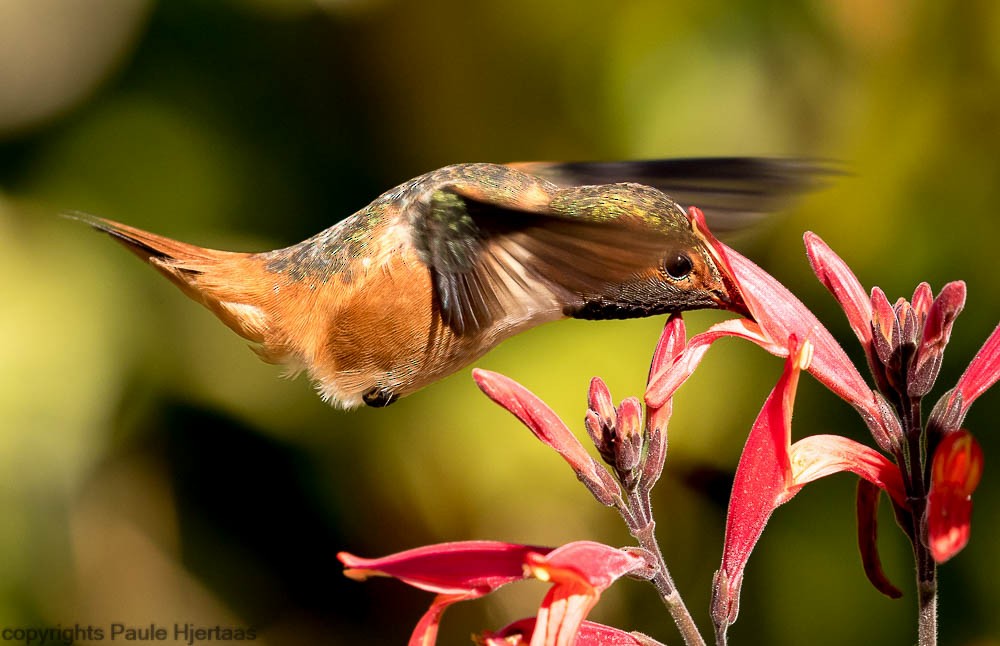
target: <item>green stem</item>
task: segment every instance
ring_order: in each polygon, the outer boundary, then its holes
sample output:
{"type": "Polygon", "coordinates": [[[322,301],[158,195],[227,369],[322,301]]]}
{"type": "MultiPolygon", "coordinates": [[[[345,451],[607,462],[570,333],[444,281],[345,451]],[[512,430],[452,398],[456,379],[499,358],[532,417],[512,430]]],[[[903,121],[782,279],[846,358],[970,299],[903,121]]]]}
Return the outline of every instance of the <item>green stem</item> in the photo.
{"type": "Polygon", "coordinates": [[[917,587],[918,601],[918,646],[935,646],[937,642],[937,590],[936,565],[925,547],[921,551],[923,555],[923,563],[918,565],[917,587]]]}
{"type": "MultiPolygon", "coordinates": [[[[687,646],[705,646],[705,642],[673,581],[658,543],[655,537],[655,521],[649,519],[641,526],[629,524],[629,531],[642,548],[654,556],[656,567],[656,573],[651,580],[658,592],[662,601],[673,619],[687,646]]],[[[634,491],[628,495],[629,506],[633,510],[632,518],[646,516],[641,511],[644,507],[641,495],[634,491]]]]}
{"type": "Polygon", "coordinates": [[[935,561],[923,541],[922,520],[925,516],[930,476],[929,464],[926,455],[926,438],[922,423],[920,399],[904,400],[906,404],[900,412],[903,423],[908,459],[905,465],[900,465],[904,472],[905,484],[911,505],[911,522],[913,547],[916,571],[916,581],[918,608],[918,646],[937,646],[937,574],[935,561]]]}
{"type": "Polygon", "coordinates": [[[920,504],[921,509],[914,511],[914,553],[916,568],[916,583],[918,607],[918,646],[937,646],[937,571],[936,564],[929,550],[920,539],[919,518],[923,517],[924,510],[920,504]]]}

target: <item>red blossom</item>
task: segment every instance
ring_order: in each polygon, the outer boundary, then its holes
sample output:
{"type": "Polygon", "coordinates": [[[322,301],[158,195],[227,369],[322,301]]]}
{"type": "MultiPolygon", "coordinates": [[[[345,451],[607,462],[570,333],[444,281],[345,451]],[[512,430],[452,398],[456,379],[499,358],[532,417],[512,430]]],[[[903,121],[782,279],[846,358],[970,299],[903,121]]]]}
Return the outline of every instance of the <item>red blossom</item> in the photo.
{"type": "Polygon", "coordinates": [[[847,264],[817,235],[809,231],[803,236],[808,258],[813,270],[820,281],[834,296],[846,314],[850,325],[864,348],[869,348],[872,342],[872,312],[871,299],[847,264]]]}
{"type": "Polygon", "coordinates": [[[535,631],[530,642],[531,646],[572,646],[582,622],[597,602],[602,592],[623,575],[646,566],[645,559],[625,551],[593,542],[581,541],[563,546],[547,554],[528,554],[527,559],[527,570],[537,579],[554,583],[545,597],[539,609],[535,631]]]}
{"type": "Polygon", "coordinates": [[[522,566],[528,553],[547,554],[552,548],[513,544],[495,541],[462,541],[421,547],[374,559],[367,559],[344,552],[338,553],[338,559],[346,566],[345,575],[356,580],[364,580],[371,576],[390,576],[427,591],[448,594],[486,594],[507,583],[523,578],[522,566]]]}
{"type": "Polygon", "coordinates": [[[446,608],[454,603],[483,596],[508,583],[526,578],[524,564],[529,554],[547,554],[551,548],[512,544],[493,541],[466,541],[425,546],[375,559],[366,559],[344,552],[337,555],[346,568],[344,574],[350,578],[361,581],[371,576],[391,576],[420,589],[439,593],[426,613],[421,617],[409,641],[409,646],[432,646],[435,642],[441,617],[446,608]]]}
{"type": "Polygon", "coordinates": [[[439,593],[428,610],[419,621],[409,641],[410,646],[434,646],[442,613],[450,604],[483,596],[508,583],[530,577],[553,583],[539,609],[531,642],[531,646],[571,646],[587,614],[597,602],[602,592],[621,576],[648,566],[645,559],[631,552],[588,541],[570,543],[556,549],[489,541],[469,541],[426,546],[375,559],[366,559],[342,552],[337,556],[346,567],[345,575],[361,581],[370,576],[391,576],[420,589],[439,593]]]}
{"type": "Polygon", "coordinates": [[[997,382],[1000,377],[1000,324],[993,331],[960,378],[953,392],[961,394],[961,417],[963,418],[971,404],[984,392],[997,382]]]}
{"type": "MultiPolygon", "coordinates": [[[[685,350],[672,364],[654,377],[646,393],[647,403],[652,406],[661,405],[696,368],[710,345],[723,336],[737,336],[750,340],[776,356],[787,356],[788,338],[792,336],[809,341],[813,347],[813,357],[809,370],[821,383],[856,407],[869,424],[879,423],[880,408],[873,392],[837,342],[810,310],[779,282],[751,261],[711,237],[713,252],[736,285],[753,320],[740,319],[724,321],[693,337],[685,350]]],[[[704,228],[703,213],[692,206],[690,215],[700,230],[704,228]]]]}
{"type": "Polygon", "coordinates": [[[501,374],[480,369],[473,369],[473,377],[480,389],[495,402],[516,416],[538,439],[558,452],[572,468],[579,478],[602,504],[611,506],[620,494],[618,486],[608,472],[596,462],[557,414],[540,399],[517,382],[501,374]]]}
{"type": "Polygon", "coordinates": [[[856,498],[857,524],[857,534],[860,554],[864,571],[869,580],[877,590],[894,599],[902,597],[902,593],[888,578],[883,569],[877,546],[878,524],[878,505],[881,494],[879,487],[862,478],[858,483],[856,498]]]}
{"type": "Polygon", "coordinates": [[[717,625],[726,626],[734,622],[738,613],[739,593],[746,563],[770,516],[777,507],[791,499],[804,485],[823,476],[842,471],[850,471],[885,490],[900,504],[905,503],[902,479],[898,468],[878,452],[847,438],[827,435],[810,436],[791,445],[791,421],[793,404],[800,371],[808,368],[814,355],[809,341],[798,346],[794,336],[790,340],[785,370],[763,407],[750,432],[736,471],[728,512],[722,564],[713,591],[713,617],[717,625]]]}
{"type": "Polygon", "coordinates": [[[934,560],[942,564],[964,548],[969,539],[971,528],[972,494],[979,484],[983,469],[983,457],[982,450],[972,434],[963,429],[946,434],[935,451],[931,471],[931,483],[927,511],[927,542],[934,560]]]}
{"type": "MultiPolygon", "coordinates": [[[[579,627],[576,637],[575,646],[644,646],[649,643],[632,634],[613,627],[588,621],[584,621],[579,627]]],[[[494,633],[487,633],[479,637],[477,641],[483,646],[529,646],[532,639],[537,621],[535,616],[517,621],[494,633]]]]}

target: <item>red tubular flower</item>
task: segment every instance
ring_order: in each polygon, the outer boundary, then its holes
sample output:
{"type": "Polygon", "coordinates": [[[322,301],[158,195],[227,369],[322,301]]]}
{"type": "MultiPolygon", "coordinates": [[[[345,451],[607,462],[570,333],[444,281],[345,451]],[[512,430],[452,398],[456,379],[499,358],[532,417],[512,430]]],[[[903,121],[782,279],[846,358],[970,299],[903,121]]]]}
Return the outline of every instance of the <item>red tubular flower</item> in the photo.
{"type": "Polygon", "coordinates": [[[813,354],[809,340],[798,346],[793,336],[789,343],[788,358],[783,375],[766,401],[750,432],[736,471],[728,512],[722,564],[713,591],[712,614],[717,626],[725,627],[735,621],[738,613],[739,593],[747,559],[774,509],[791,499],[804,485],[823,476],[842,471],[850,471],[883,489],[899,504],[906,504],[901,474],[896,466],[875,450],[843,437],[828,435],[810,436],[791,445],[790,438],[792,409],[800,371],[808,368],[813,354]]]}
{"type": "Polygon", "coordinates": [[[538,439],[558,452],[572,468],[577,476],[601,503],[610,506],[620,494],[618,486],[608,472],[596,462],[557,414],[540,399],[515,381],[501,374],[474,368],[473,377],[480,389],[495,402],[516,416],[538,439]]]}
{"type": "Polygon", "coordinates": [[[962,550],[969,540],[972,504],[971,497],[981,478],[983,467],[983,457],[982,450],[972,434],[964,430],[947,433],[934,452],[931,475],[931,485],[926,513],[927,543],[936,562],[943,563],[962,550]]]}
{"type": "Polygon", "coordinates": [[[529,554],[547,554],[552,548],[521,545],[490,541],[467,541],[426,546],[375,559],[366,559],[342,552],[336,556],[346,566],[345,575],[360,582],[371,576],[391,576],[420,589],[439,593],[432,605],[420,620],[409,641],[409,646],[432,646],[435,642],[441,616],[446,608],[454,603],[483,596],[508,583],[525,578],[524,564],[529,554]]]}
{"type": "Polygon", "coordinates": [[[960,428],[973,402],[1000,379],[1000,324],[993,331],[959,379],[955,387],[940,398],[929,417],[928,426],[935,434],[930,439],[946,437],[960,428]]]}
{"type": "Polygon", "coordinates": [[[692,207],[690,211],[694,224],[710,242],[714,254],[734,281],[753,320],[741,319],[728,320],[712,326],[709,330],[692,338],[684,352],[668,367],[654,377],[646,393],[647,403],[652,406],[661,405],[696,368],[710,345],[723,336],[738,336],[752,341],[776,356],[788,356],[787,340],[791,336],[809,340],[814,350],[809,370],[820,382],[857,408],[868,423],[878,422],[881,411],[875,395],[834,338],[811,312],[779,282],[749,260],[711,237],[704,225],[704,217],[699,209],[692,207]]]}
{"type": "Polygon", "coordinates": [[[951,395],[953,399],[960,395],[960,401],[956,402],[959,408],[958,425],[962,422],[971,404],[984,392],[997,382],[1000,377],[1000,325],[998,325],[978,352],[958,381],[951,395]]]}
{"type": "Polygon", "coordinates": [[[446,608],[453,603],[483,596],[508,583],[530,577],[554,583],[540,607],[531,641],[531,646],[571,646],[587,614],[605,589],[623,575],[647,567],[645,559],[629,552],[589,541],[573,542],[556,549],[487,541],[470,541],[427,546],[375,559],[366,559],[342,552],[337,556],[346,567],[345,575],[361,581],[370,576],[391,576],[420,589],[439,593],[429,609],[419,621],[409,641],[410,646],[431,646],[435,643],[441,616],[446,608]]]}
{"type": "MultiPolygon", "coordinates": [[[[616,628],[588,621],[584,621],[579,627],[576,637],[575,646],[645,646],[649,641],[642,641],[635,635],[616,628]]],[[[494,633],[486,633],[478,638],[477,642],[483,646],[528,646],[533,638],[537,618],[532,617],[517,621],[494,633]]]]}
{"type": "Polygon", "coordinates": [[[872,310],[871,299],[847,264],[818,236],[810,231],[804,235],[807,256],[814,272],[819,280],[834,296],[846,314],[851,327],[864,348],[869,349],[872,343],[872,310]]]}
{"type": "Polygon", "coordinates": [[[594,542],[580,541],[563,546],[547,554],[528,554],[526,561],[527,570],[537,579],[554,583],[541,604],[530,646],[572,646],[582,622],[597,602],[602,592],[623,575],[646,566],[645,558],[594,542]]]}

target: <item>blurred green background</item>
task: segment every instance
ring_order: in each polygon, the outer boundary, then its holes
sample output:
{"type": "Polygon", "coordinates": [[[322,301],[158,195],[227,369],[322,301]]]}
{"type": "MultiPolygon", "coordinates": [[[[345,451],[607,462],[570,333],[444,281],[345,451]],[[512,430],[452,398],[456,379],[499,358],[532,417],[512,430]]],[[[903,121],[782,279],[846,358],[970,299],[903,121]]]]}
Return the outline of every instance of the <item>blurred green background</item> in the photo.
{"type": "MultiPolygon", "coordinates": [[[[891,297],[908,296],[919,281],[967,280],[970,300],[954,331],[936,394],[951,386],[998,320],[997,216],[1000,188],[1000,3],[978,1],[690,2],[384,0],[0,1],[0,273],[0,626],[106,625],[111,622],[257,626],[266,644],[402,644],[432,596],[387,580],[355,583],[342,577],[334,554],[343,549],[369,557],[436,541],[484,538],[553,545],[579,539],[630,542],[615,514],[593,502],[565,465],[476,390],[467,370],[384,410],[340,413],[322,404],[304,379],[284,380],[207,312],[111,242],[56,214],[67,209],[92,212],[206,246],[253,251],[285,246],[333,224],[404,179],[453,162],[752,154],[820,156],[844,161],[852,172],[738,245],[811,305],[857,360],[862,358],[842,315],[808,270],[800,235],[814,229],[850,263],[866,286],[880,284],[891,297]]],[[[907,593],[899,602],[883,598],[865,581],[854,541],[853,478],[842,475],[812,485],[776,513],[749,563],[733,644],[914,643],[915,605],[908,545],[885,509],[880,540],[887,572],[907,593]]],[[[781,369],[781,362],[747,343],[721,342],[676,398],[666,475],[656,493],[660,538],[679,587],[707,635],[709,584],[720,559],[727,485],[749,426],[781,369]]],[[[543,326],[506,343],[476,364],[510,375],[538,393],[580,432],[590,376],[602,375],[617,398],[640,394],[662,320],[597,323],[572,321],[543,326]]],[[[942,644],[1000,644],[997,456],[1000,391],[975,404],[967,422],[983,444],[987,460],[968,549],[941,569],[942,644]]],[[[448,611],[439,642],[452,645],[533,612],[545,586],[526,582],[448,611]]],[[[591,618],[677,642],[679,638],[650,586],[624,580],[607,593],[591,618]]],[[[794,435],[837,432],[871,443],[851,408],[805,378],[796,411],[794,435]]],[[[723,317],[698,312],[686,317],[692,334],[723,317]]]]}

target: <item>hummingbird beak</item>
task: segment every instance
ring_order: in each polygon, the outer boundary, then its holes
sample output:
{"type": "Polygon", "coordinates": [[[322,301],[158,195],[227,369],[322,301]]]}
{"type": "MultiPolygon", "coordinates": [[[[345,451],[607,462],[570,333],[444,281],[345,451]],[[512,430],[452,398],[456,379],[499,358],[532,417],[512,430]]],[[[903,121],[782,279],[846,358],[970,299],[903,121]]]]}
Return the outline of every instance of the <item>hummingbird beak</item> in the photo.
{"type": "Polygon", "coordinates": [[[723,289],[712,290],[712,298],[720,309],[724,309],[754,320],[753,316],[746,305],[739,288],[731,272],[729,265],[722,252],[722,245],[709,230],[704,220],[704,214],[696,207],[690,207],[687,214],[694,234],[703,242],[708,253],[718,269],[723,286],[723,289]]]}
{"type": "Polygon", "coordinates": [[[723,282],[726,289],[712,290],[711,296],[718,308],[738,314],[752,320],[755,319],[747,307],[738,288],[728,276],[723,276],[723,282]]]}

